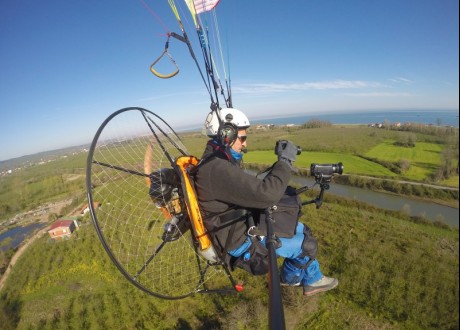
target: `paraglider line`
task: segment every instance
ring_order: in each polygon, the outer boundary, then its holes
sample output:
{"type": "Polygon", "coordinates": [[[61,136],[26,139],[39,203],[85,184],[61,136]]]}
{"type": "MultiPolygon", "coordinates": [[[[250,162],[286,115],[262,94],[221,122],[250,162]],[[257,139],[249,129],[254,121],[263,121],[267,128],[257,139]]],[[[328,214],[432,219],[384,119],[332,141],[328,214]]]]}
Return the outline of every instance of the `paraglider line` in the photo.
{"type": "Polygon", "coordinates": [[[169,30],[168,28],[157,14],[142,0],[139,0],[142,4],[149,12],[160,24],[167,33],[169,30]]]}

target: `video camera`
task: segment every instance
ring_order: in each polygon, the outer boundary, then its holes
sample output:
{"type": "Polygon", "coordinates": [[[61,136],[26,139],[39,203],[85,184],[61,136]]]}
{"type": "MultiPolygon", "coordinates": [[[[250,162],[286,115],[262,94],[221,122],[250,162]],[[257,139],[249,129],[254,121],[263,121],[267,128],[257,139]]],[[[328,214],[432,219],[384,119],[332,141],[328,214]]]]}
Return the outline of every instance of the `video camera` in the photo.
{"type": "MultiPolygon", "coordinates": [[[[342,162],[335,164],[323,164],[311,163],[310,170],[310,175],[315,177],[315,184],[311,186],[306,186],[296,189],[295,192],[296,195],[302,193],[318,184],[319,184],[321,190],[319,195],[317,198],[301,203],[304,205],[314,203],[316,204],[316,208],[320,208],[322,204],[323,199],[324,191],[329,189],[329,185],[331,181],[334,174],[342,174],[344,166],[342,162]]],[[[298,155],[300,155],[302,151],[300,147],[292,144],[293,143],[286,140],[280,140],[276,142],[275,150],[275,154],[280,155],[279,153],[283,153],[284,149],[288,149],[288,153],[290,153],[292,158],[294,152],[298,155]]]]}
{"type": "Polygon", "coordinates": [[[326,183],[331,181],[333,175],[336,174],[342,174],[343,172],[343,164],[344,163],[340,162],[336,164],[320,164],[312,163],[310,167],[310,175],[314,177],[317,182],[322,183],[326,183]]]}

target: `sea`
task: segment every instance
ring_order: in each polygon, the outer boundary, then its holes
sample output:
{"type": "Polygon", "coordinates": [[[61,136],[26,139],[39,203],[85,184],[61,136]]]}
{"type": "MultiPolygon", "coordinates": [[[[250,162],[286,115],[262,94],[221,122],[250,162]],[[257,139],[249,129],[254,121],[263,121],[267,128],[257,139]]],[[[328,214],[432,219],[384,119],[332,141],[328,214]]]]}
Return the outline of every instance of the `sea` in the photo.
{"type": "Polygon", "coordinates": [[[388,122],[391,123],[417,123],[429,125],[435,125],[459,127],[459,110],[412,110],[410,111],[377,111],[355,112],[319,113],[305,114],[301,114],[289,116],[283,116],[267,118],[263,118],[251,120],[251,124],[266,124],[283,125],[292,124],[299,125],[313,119],[324,121],[328,121],[333,124],[372,124],[388,122]]]}

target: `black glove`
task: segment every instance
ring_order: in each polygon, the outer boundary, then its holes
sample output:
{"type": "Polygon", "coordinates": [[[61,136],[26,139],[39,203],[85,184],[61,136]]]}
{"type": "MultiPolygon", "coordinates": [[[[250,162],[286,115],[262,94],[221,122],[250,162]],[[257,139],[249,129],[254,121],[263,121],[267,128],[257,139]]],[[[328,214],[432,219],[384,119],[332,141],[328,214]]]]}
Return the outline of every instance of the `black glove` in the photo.
{"type": "Polygon", "coordinates": [[[286,140],[280,140],[276,142],[275,150],[275,154],[278,155],[278,160],[284,161],[285,162],[294,170],[292,163],[296,160],[297,155],[299,154],[299,150],[298,146],[297,146],[290,141],[286,140]]]}

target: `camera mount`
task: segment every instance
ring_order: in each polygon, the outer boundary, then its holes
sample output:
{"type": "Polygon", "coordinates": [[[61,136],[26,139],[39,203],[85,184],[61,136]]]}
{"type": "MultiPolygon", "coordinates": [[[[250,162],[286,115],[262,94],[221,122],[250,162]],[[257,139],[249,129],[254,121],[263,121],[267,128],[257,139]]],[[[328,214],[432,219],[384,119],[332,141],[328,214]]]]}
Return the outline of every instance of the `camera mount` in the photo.
{"type": "Polygon", "coordinates": [[[322,206],[324,191],[330,189],[330,183],[334,174],[343,174],[343,164],[344,163],[340,162],[336,164],[318,164],[312,163],[310,169],[310,173],[315,179],[315,183],[310,186],[305,186],[295,190],[295,194],[297,195],[302,193],[318,185],[320,186],[320,191],[319,195],[315,198],[308,201],[302,202],[302,205],[306,205],[315,203],[317,210],[322,206]]]}
{"type": "Polygon", "coordinates": [[[317,197],[313,199],[308,201],[302,202],[302,205],[306,205],[310,204],[315,203],[316,207],[316,209],[319,209],[322,205],[324,193],[324,191],[329,189],[330,187],[329,182],[314,182],[316,183],[310,186],[305,186],[298,189],[294,192],[298,195],[310,189],[319,184],[320,188],[320,192],[318,196],[317,197]]]}

